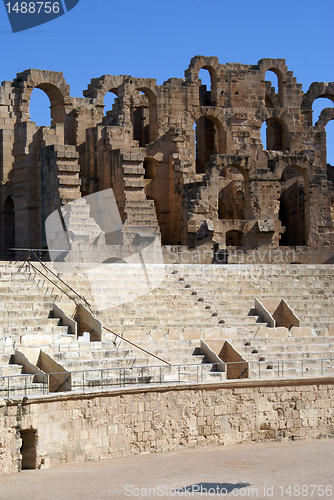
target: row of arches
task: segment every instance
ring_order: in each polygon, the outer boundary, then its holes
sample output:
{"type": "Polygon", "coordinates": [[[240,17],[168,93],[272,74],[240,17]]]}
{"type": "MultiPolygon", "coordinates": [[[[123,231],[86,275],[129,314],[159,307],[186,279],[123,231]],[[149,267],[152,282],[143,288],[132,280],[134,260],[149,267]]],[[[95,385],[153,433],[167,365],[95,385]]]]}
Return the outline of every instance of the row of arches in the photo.
{"type": "MultiPolygon", "coordinates": [[[[205,173],[206,169],[206,165],[210,160],[210,156],[218,154],[226,154],[223,128],[220,122],[216,118],[209,116],[202,116],[194,123],[196,173],[205,173]]],[[[289,131],[285,122],[278,118],[269,118],[263,123],[260,131],[262,144],[265,150],[280,151],[288,150],[290,146],[289,141],[289,131]]],[[[334,120],[331,120],[326,127],[327,151],[327,162],[334,164],[334,120]]]]}
{"type": "MultiPolygon", "coordinates": [[[[133,128],[133,139],[139,142],[139,146],[144,146],[155,140],[157,136],[157,107],[156,96],[152,89],[144,87],[132,88],[129,83],[130,99],[129,98],[130,118],[133,128]]],[[[66,85],[62,79],[60,88],[51,83],[38,83],[32,90],[30,97],[30,119],[36,122],[38,126],[58,122],[65,122],[65,113],[61,110],[62,106],[69,97],[68,92],[63,92],[66,85]]],[[[224,146],[218,142],[222,133],[219,129],[219,122],[212,117],[206,116],[195,125],[198,131],[196,158],[197,172],[205,171],[205,165],[211,154],[224,153],[224,146]],[[203,133],[199,133],[201,129],[203,133]]],[[[289,146],[289,135],[286,124],[279,118],[269,118],[262,127],[261,138],[266,150],[286,150],[289,146]]],[[[305,101],[308,107],[313,104],[313,124],[317,123],[324,106],[333,108],[334,95],[330,94],[331,90],[320,88],[316,90],[310,88],[309,95],[305,94],[305,101]],[[315,94],[320,91],[320,95],[315,94]]],[[[272,74],[271,80],[266,80],[266,107],[271,108],[277,105],[281,91],[282,72],[272,67],[265,75],[272,74]]],[[[200,69],[199,74],[203,72],[208,75],[200,92],[202,105],[211,105],[214,101],[211,96],[212,88],[212,83],[208,86],[213,77],[214,68],[205,66],[200,69]]],[[[104,103],[105,115],[112,112],[113,107],[117,112],[118,88],[113,87],[104,94],[104,103]]],[[[334,163],[332,148],[334,148],[334,140],[328,140],[328,157],[330,163],[334,163]]],[[[332,136],[332,122],[326,128],[326,132],[332,136]]],[[[334,112],[326,119],[333,121],[334,112]]]]}

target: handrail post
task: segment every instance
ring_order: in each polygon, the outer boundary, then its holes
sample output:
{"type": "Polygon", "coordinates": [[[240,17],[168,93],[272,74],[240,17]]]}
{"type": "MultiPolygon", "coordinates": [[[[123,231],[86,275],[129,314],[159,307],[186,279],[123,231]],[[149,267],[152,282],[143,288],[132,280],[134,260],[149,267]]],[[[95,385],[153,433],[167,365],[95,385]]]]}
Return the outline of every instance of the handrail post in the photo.
{"type": "Polygon", "coordinates": [[[101,369],[101,387],[103,390],[103,369],[101,369]]]}
{"type": "Polygon", "coordinates": [[[10,395],[10,391],[9,386],[10,388],[10,383],[9,382],[10,378],[8,376],[8,382],[7,386],[8,384],[7,391],[7,396],[9,399],[10,395]]]}

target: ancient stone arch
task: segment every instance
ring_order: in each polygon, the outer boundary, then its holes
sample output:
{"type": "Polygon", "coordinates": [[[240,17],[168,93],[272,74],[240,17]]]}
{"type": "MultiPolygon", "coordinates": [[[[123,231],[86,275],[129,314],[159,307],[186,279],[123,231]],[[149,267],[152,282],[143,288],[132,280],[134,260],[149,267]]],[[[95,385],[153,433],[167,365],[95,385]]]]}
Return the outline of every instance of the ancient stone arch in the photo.
{"type": "Polygon", "coordinates": [[[302,108],[306,111],[311,111],[314,100],[320,97],[324,97],[328,98],[334,102],[334,82],[327,83],[313,82],[310,86],[307,92],[305,93],[302,104],[302,108]]]}
{"type": "Polygon", "coordinates": [[[265,76],[267,71],[271,71],[277,75],[278,81],[278,95],[279,105],[283,107],[284,101],[284,83],[286,80],[288,69],[284,59],[274,59],[264,58],[259,61],[258,65],[260,72],[260,77],[261,81],[265,81],[265,76]]]}
{"type": "Polygon", "coordinates": [[[108,91],[113,91],[117,96],[119,93],[119,89],[129,77],[124,75],[119,76],[103,75],[98,78],[92,79],[86,90],[83,93],[85,97],[89,98],[94,100],[94,104],[98,105],[103,106],[104,98],[108,91]]]}
{"type": "Polygon", "coordinates": [[[218,100],[217,91],[217,86],[219,66],[218,59],[217,57],[211,57],[197,56],[192,59],[188,68],[185,72],[186,80],[188,84],[192,84],[199,85],[199,73],[202,68],[209,71],[211,83],[210,100],[210,105],[216,105],[218,100]]]}
{"type": "MultiPolygon", "coordinates": [[[[328,97],[334,101],[334,83],[313,83],[304,97],[301,87],[283,59],[261,59],[256,66],[236,63],[220,64],[216,57],[195,56],[191,61],[184,78],[171,78],[159,86],[154,79],[136,78],[126,75],[114,76],[106,74],[92,80],[82,97],[70,97],[69,88],[61,73],[31,69],[19,74],[13,82],[4,82],[0,87],[1,96],[9,102],[1,108],[1,128],[3,180],[11,185],[16,213],[26,226],[38,226],[52,208],[50,199],[63,204],[80,196],[80,190],[91,193],[112,187],[123,218],[129,226],[139,220],[157,226],[157,211],[165,230],[163,242],[169,245],[208,245],[211,240],[225,245],[225,232],[233,229],[233,223],[219,221],[217,214],[219,185],[225,187],[221,174],[230,166],[238,168],[243,175],[246,193],[244,219],[239,217],[234,229],[244,232],[244,241],[253,248],[262,244],[278,245],[281,226],[278,216],[282,172],[290,165],[302,172],[305,186],[305,217],[309,222],[312,245],[328,242],[334,247],[334,233],[331,229],[330,202],[333,197],[334,175],[327,173],[325,125],[334,118],[333,108],[324,109],[315,127],[312,126],[312,102],[318,97],[328,97]],[[41,88],[50,98],[53,126],[39,128],[29,121],[29,101],[33,88],[41,88]],[[208,145],[201,171],[195,169],[196,142],[193,125],[197,122],[202,141],[208,145]],[[260,143],[260,128],[266,121],[280,138],[265,150],[260,143]],[[117,95],[117,101],[108,115],[104,117],[104,99],[109,90],[117,95]],[[211,79],[210,97],[206,88],[199,85],[199,72],[202,68],[209,71],[211,79]],[[279,79],[279,96],[265,80],[267,70],[273,71],[279,79]],[[156,210],[146,195],[159,200],[161,210],[156,210]],[[62,143],[63,128],[66,135],[62,143]],[[38,191],[43,190],[39,201],[38,191]],[[207,238],[199,235],[209,233],[207,238]]],[[[39,245],[43,237],[37,232],[30,240],[18,240],[21,245],[39,245]]],[[[4,186],[0,198],[6,199],[4,186]]]]}
{"type": "Polygon", "coordinates": [[[329,121],[334,120],[334,108],[324,108],[321,113],[319,119],[315,124],[315,126],[319,128],[324,130],[326,126],[329,121]]]}
{"type": "Polygon", "coordinates": [[[48,96],[50,100],[51,114],[53,123],[65,123],[65,106],[71,104],[71,100],[68,86],[62,72],[45,71],[32,69],[21,73],[18,73],[15,81],[20,84],[20,93],[18,105],[19,119],[21,122],[30,120],[29,107],[31,94],[34,88],[38,88],[44,91],[48,96]]]}
{"type": "Polygon", "coordinates": [[[133,94],[137,91],[142,92],[146,96],[148,100],[149,122],[149,142],[152,142],[156,140],[158,133],[157,104],[157,97],[156,80],[150,79],[138,79],[129,77],[126,81],[123,86],[124,96],[124,104],[128,120],[131,122],[131,116],[132,98],[133,94]]]}

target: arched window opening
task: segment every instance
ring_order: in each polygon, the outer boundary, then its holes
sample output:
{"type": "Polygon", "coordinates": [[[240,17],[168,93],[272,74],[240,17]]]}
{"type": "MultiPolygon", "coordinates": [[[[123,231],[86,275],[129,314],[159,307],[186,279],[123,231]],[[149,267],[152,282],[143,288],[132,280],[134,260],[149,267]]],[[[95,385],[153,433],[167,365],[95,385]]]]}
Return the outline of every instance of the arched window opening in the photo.
{"type": "Polygon", "coordinates": [[[143,164],[145,172],[144,177],[144,178],[149,180],[151,179],[155,179],[156,177],[156,162],[154,158],[145,158],[143,164]]]}
{"type": "Polygon", "coordinates": [[[244,235],[242,231],[235,230],[231,230],[226,232],[226,246],[243,246],[244,244],[244,235]]]}
{"type": "Polygon", "coordinates": [[[319,97],[314,100],[312,107],[312,116],[313,124],[314,126],[319,119],[319,118],[323,109],[328,108],[332,108],[334,107],[334,103],[333,102],[330,98],[324,97],[319,97]]]}
{"type": "Polygon", "coordinates": [[[116,93],[112,90],[111,90],[106,93],[106,94],[104,98],[104,115],[106,116],[113,115],[117,110],[118,98],[116,93]]]}
{"type": "Polygon", "coordinates": [[[220,180],[220,183],[225,185],[220,191],[218,197],[218,218],[228,220],[245,220],[245,184],[243,174],[235,167],[230,167],[226,167],[224,178],[220,180]]]}
{"type": "Polygon", "coordinates": [[[195,128],[196,154],[196,173],[205,173],[205,166],[210,160],[210,156],[214,155],[219,153],[219,131],[218,126],[209,118],[205,117],[201,117],[196,121],[195,128]]]}
{"type": "Polygon", "coordinates": [[[209,70],[205,68],[202,68],[199,72],[199,79],[201,80],[201,84],[199,90],[199,95],[200,105],[203,106],[212,106],[211,87],[211,76],[209,70]]]}
{"type": "Polygon", "coordinates": [[[326,127],[326,131],[327,151],[327,164],[333,167],[334,169],[334,120],[332,120],[327,123],[326,127]]]}
{"type": "Polygon", "coordinates": [[[29,110],[30,117],[30,121],[35,122],[37,126],[51,126],[51,110],[50,101],[48,96],[42,89],[34,88],[31,94],[29,110]]]}
{"type": "Polygon", "coordinates": [[[263,149],[267,150],[267,123],[263,121],[260,132],[261,140],[263,147],[263,149]]]}
{"type": "Polygon", "coordinates": [[[149,102],[148,98],[144,92],[137,90],[132,93],[131,99],[131,120],[133,127],[133,139],[139,142],[139,146],[143,147],[150,142],[150,117],[149,102]]]}
{"type": "Polygon", "coordinates": [[[280,204],[279,215],[279,219],[282,225],[285,229],[285,232],[281,235],[280,246],[300,246],[306,244],[305,227],[305,179],[301,172],[297,169],[293,167],[287,167],[284,171],[281,178],[281,195],[279,200],[280,204]]]}
{"type": "Polygon", "coordinates": [[[272,90],[273,91],[268,94],[270,95],[271,93],[278,94],[279,88],[279,82],[278,77],[274,71],[272,70],[268,70],[265,75],[265,80],[266,88],[267,90],[267,84],[272,90]]]}
{"type": "Polygon", "coordinates": [[[286,130],[283,123],[278,120],[274,118],[270,118],[262,125],[261,130],[261,139],[265,150],[271,150],[280,151],[288,149],[288,134],[286,130]]]}
{"type": "Polygon", "coordinates": [[[6,200],[4,206],[4,239],[3,237],[4,245],[4,256],[8,258],[14,257],[15,252],[8,249],[15,248],[15,208],[14,203],[10,195],[6,200]]]}
{"type": "Polygon", "coordinates": [[[280,72],[277,70],[271,69],[266,72],[265,77],[265,107],[271,108],[278,107],[282,105],[282,95],[281,80],[282,78],[280,72]]]}

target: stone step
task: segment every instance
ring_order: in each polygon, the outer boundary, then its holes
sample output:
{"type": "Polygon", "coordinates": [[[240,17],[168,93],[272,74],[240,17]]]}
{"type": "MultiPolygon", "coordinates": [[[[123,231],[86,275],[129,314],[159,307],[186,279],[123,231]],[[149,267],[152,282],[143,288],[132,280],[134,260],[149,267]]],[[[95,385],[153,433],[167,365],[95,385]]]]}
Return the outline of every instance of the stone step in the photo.
{"type": "Polygon", "coordinates": [[[0,377],[4,376],[5,375],[14,375],[21,374],[22,372],[22,365],[14,364],[0,364],[0,377]]]}
{"type": "MultiPolygon", "coordinates": [[[[27,311],[27,316],[21,316],[15,315],[14,311],[9,311],[7,317],[0,317],[0,328],[13,327],[26,327],[30,326],[39,327],[52,326],[56,327],[57,326],[61,326],[61,320],[58,318],[40,317],[32,316],[31,311],[27,311]]],[[[25,313],[25,311],[22,312],[25,313]]]]}
{"type": "MultiPolygon", "coordinates": [[[[127,357],[125,358],[108,359],[86,360],[79,359],[77,360],[67,360],[62,362],[62,366],[68,371],[75,371],[95,369],[118,368],[137,366],[160,366],[162,362],[152,357],[141,357],[143,358],[135,357],[127,357]]],[[[203,355],[199,355],[190,357],[185,355],[181,356],[174,356],[170,357],[166,356],[163,359],[173,365],[201,365],[205,356],[203,355]]]]}
{"type": "Polygon", "coordinates": [[[299,344],[297,345],[314,344],[334,344],[334,337],[328,336],[314,336],[310,337],[273,337],[261,338],[261,337],[242,339],[229,339],[235,345],[245,345],[248,341],[252,345],[277,345],[282,346],[284,341],[284,345],[292,345],[299,344]]]}

